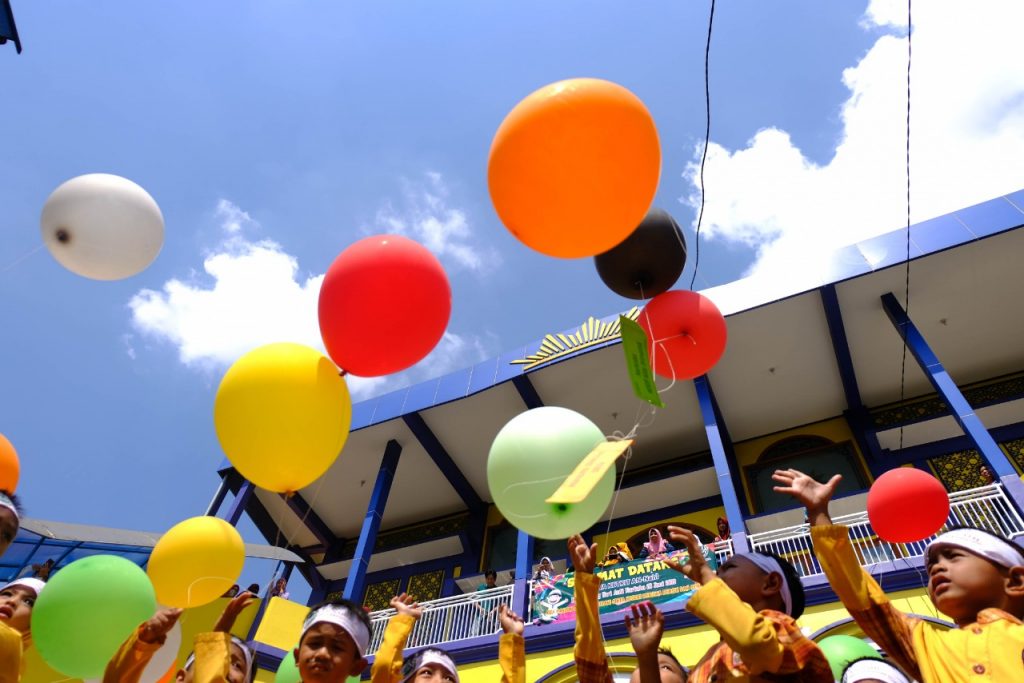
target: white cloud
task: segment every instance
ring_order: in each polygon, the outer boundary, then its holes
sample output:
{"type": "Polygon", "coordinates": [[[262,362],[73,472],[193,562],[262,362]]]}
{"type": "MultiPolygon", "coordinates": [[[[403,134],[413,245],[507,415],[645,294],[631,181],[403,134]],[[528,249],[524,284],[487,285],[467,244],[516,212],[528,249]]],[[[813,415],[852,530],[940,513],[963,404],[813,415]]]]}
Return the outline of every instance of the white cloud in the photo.
{"type": "MultiPolygon", "coordinates": [[[[297,259],[272,240],[250,241],[243,234],[246,229],[258,228],[258,224],[245,212],[229,201],[221,199],[215,213],[227,238],[203,261],[203,270],[213,281],[211,286],[194,280],[170,279],[160,290],[142,289],[130,301],[131,323],[136,331],[149,338],[174,345],[183,364],[201,371],[220,372],[246,352],[264,344],[286,341],[300,343],[323,351],[317,316],[317,302],[323,274],[301,276],[297,259]]],[[[473,364],[484,357],[484,345],[479,339],[446,332],[438,347],[414,368],[394,376],[373,378],[347,377],[354,398],[361,399],[473,364]]],[[[129,334],[125,336],[127,352],[133,360],[139,355],[129,334]]]]}
{"type": "MultiPolygon", "coordinates": [[[[743,243],[759,250],[750,274],[787,278],[814,263],[814,254],[905,226],[906,15],[904,2],[873,0],[863,18],[863,26],[885,32],[857,65],[845,70],[841,77],[851,94],[842,107],[843,132],[830,162],[820,165],[809,160],[784,131],[772,128],[759,131],[742,150],[730,151],[712,142],[704,174],[708,195],[701,235],[743,243]]],[[[1024,4],[1014,0],[964,3],[938,0],[914,5],[911,129],[912,219],[917,222],[1024,187],[1024,60],[1020,59],[1016,36],[1024,22],[1024,4]]],[[[698,155],[683,174],[697,187],[698,155]]],[[[684,201],[696,208],[700,198],[695,189],[684,201]]]]}
{"type": "Polygon", "coordinates": [[[420,242],[441,259],[453,261],[460,266],[478,272],[497,266],[501,261],[496,251],[474,243],[472,230],[464,210],[448,206],[450,192],[441,174],[436,172],[426,172],[422,181],[415,182],[406,180],[402,183],[402,203],[399,208],[389,201],[378,212],[376,218],[377,228],[404,235],[420,242]]]}

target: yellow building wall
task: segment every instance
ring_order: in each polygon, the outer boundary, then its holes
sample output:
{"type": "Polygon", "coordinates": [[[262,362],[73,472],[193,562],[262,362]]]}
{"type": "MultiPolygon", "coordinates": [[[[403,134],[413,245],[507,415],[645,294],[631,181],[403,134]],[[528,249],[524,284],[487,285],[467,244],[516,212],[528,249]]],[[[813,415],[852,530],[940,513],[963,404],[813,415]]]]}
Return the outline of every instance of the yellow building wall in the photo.
{"type": "MultiPolygon", "coordinates": [[[[692,666],[719,640],[718,633],[706,625],[668,631],[663,639],[662,644],[671,648],[675,656],[685,665],[692,666]]],[[[531,654],[526,657],[526,681],[535,681],[561,666],[572,663],[572,647],[558,650],[531,654]]],[[[848,613],[839,602],[809,607],[798,622],[801,627],[812,633],[833,623],[848,618],[848,613]]],[[[924,588],[893,593],[889,596],[895,606],[902,611],[925,616],[944,618],[935,611],[924,588]]],[[[460,680],[464,683],[491,683],[502,678],[498,661],[489,661],[459,666],[460,680]]],[[[606,642],[607,652],[632,653],[632,646],[627,637],[606,642]]],[[[565,683],[576,680],[572,667],[551,680],[551,683],[565,683]]],[[[854,624],[841,630],[831,631],[828,635],[841,633],[862,637],[862,633],[854,624]]],[[[618,663],[622,670],[629,671],[636,663],[630,658],[618,663]]],[[[533,630],[541,627],[527,627],[526,636],[528,640],[533,630]]]]}
{"type": "Polygon", "coordinates": [[[743,474],[743,467],[754,464],[765,449],[775,443],[786,438],[799,435],[821,436],[835,442],[850,441],[857,455],[861,465],[870,483],[871,479],[870,472],[858,447],[848,423],[843,416],[775,433],[734,444],[734,449],[737,463],[741,471],[733,474],[740,477],[749,508],[754,509],[753,498],[746,478],[743,474]]]}

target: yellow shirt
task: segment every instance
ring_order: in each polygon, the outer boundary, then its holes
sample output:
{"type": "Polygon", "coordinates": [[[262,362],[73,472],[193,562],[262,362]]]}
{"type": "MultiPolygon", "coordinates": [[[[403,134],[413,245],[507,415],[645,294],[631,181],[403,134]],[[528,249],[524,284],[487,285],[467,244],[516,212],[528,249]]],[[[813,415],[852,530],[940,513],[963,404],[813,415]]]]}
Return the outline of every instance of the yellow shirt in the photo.
{"type": "Polygon", "coordinates": [[[0,683],[16,683],[20,680],[24,665],[22,656],[23,652],[23,636],[19,631],[5,624],[0,623],[0,683]]]}
{"type": "MultiPolygon", "coordinates": [[[[374,656],[374,662],[371,669],[371,683],[398,683],[402,680],[403,651],[409,635],[415,623],[415,619],[407,615],[397,614],[389,620],[380,646],[374,656]]],[[[499,659],[503,673],[502,683],[525,683],[525,644],[522,636],[511,634],[503,634],[499,641],[499,659]]]]}
{"type": "Polygon", "coordinates": [[[986,609],[979,612],[976,623],[963,628],[946,629],[900,612],[892,605],[876,582],[859,564],[850,541],[847,526],[835,525],[810,527],[815,553],[834,591],[864,632],[913,678],[925,683],[946,683],[974,681],[1024,681],[1024,624],[1017,618],[999,609],[986,609]]]}
{"type": "MultiPolygon", "coordinates": [[[[194,647],[195,661],[192,668],[193,683],[226,683],[231,663],[231,637],[229,633],[212,632],[196,634],[194,647]]],[[[147,643],[138,639],[138,628],[121,646],[107,665],[103,678],[103,683],[138,683],[143,672],[155,653],[162,647],[162,643],[147,643]]],[[[5,679],[0,679],[0,683],[6,683],[5,679]]]]}

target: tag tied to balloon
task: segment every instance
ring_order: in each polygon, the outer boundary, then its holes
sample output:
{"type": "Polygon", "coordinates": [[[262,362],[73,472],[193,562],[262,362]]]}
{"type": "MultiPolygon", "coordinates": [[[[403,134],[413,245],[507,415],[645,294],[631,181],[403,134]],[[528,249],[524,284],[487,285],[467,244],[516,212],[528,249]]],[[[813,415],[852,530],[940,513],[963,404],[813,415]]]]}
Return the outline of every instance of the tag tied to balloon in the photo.
{"type": "Polygon", "coordinates": [[[928,473],[914,467],[897,467],[884,473],[876,479],[869,490],[866,504],[869,520],[874,531],[880,538],[893,543],[910,543],[923,540],[937,533],[947,521],[951,510],[948,493],[940,481],[928,473]]]}
{"type": "Polygon", "coordinates": [[[274,492],[291,493],[309,485],[323,474],[336,460],[348,436],[351,418],[351,400],[345,381],[332,361],[316,350],[299,344],[277,343],[257,348],[238,359],[223,377],[215,399],[214,420],[218,439],[227,457],[240,474],[257,486],[274,492]]]}
{"type": "Polygon", "coordinates": [[[423,359],[441,340],[450,318],[452,297],[448,278],[440,262],[429,250],[411,239],[398,235],[376,235],[359,241],[345,249],[332,264],[325,275],[318,299],[318,317],[321,334],[328,354],[345,372],[364,377],[381,376],[401,371],[423,359]]]}
{"type": "Polygon", "coordinates": [[[529,410],[515,417],[500,430],[492,443],[487,462],[487,479],[492,498],[501,513],[512,525],[534,537],[546,539],[563,539],[583,531],[598,521],[610,502],[614,492],[615,468],[607,469],[583,500],[574,503],[548,502],[552,495],[573,473],[588,454],[605,441],[603,433],[592,421],[577,412],[561,407],[546,406],[529,410]]]}
{"type": "Polygon", "coordinates": [[[660,144],[654,121],[640,98],[620,85],[599,79],[581,78],[561,81],[540,88],[519,102],[501,123],[493,139],[488,162],[488,185],[493,204],[504,226],[525,245],[543,254],[564,258],[588,257],[605,252],[625,240],[643,219],[655,197],[660,175],[660,144]]]}
{"type": "Polygon", "coordinates": [[[707,373],[719,361],[725,350],[727,339],[727,326],[724,318],[715,304],[709,299],[698,293],[687,290],[672,290],[654,297],[640,313],[638,321],[649,339],[649,349],[654,372],[663,377],[675,380],[686,380],[695,378],[707,373]]]}
{"type": "Polygon", "coordinates": [[[95,173],[75,177],[59,186],[46,200],[41,217],[41,232],[45,245],[57,261],[70,271],[87,278],[98,280],[120,280],[139,273],[151,264],[162,248],[164,236],[164,219],[156,202],[142,187],[127,179],[112,174],[95,173]]]}
{"type": "Polygon", "coordinates": [[[31,623],[33,641],[40,654],[49,666],[67,676],[85,679],[101,677],[108,662],[123,642],[144,621],[154,615],[157,606],[153,587],[145,572],[136,564],[121,557],[109,555],[93,555],[72,562],[54,575],[47,583],[46,590],[40,593],[33,609],[31,623]]]}
{"type": "Polygon", "coordinates": [[[207,604],[220,597],[236,582],[241,574],[245,559],[244,543],[238,531],[226,521],[212,516],[201,516],[182,521],[166,532],[155,545],[147,565],[147,573],[153,585],[160,603],[170,607],[189,608],[207,604]]]}
{"type": "Polygon", "coordinates": [[[594,257],[595,267],[602,281],[614,292],[624,297],[637,300],[649,299],[669,290],[677,281],[685,266],[687,253],[685,239],[679,225],[669,213],[659,208],[652,208],[628,238],[610,250],[594,257]]]}

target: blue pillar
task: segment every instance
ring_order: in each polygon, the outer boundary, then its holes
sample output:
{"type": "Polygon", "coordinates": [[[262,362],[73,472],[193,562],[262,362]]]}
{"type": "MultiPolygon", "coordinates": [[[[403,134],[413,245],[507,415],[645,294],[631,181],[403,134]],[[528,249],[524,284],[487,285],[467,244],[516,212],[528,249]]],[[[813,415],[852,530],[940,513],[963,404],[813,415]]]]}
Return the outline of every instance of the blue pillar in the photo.
{"type": "Polygon", "coordinates": [[[249,501],[254,491],[254,485],[250,482],[246,480],[242,485],[238,493],[232,503],[227,514],[226,519],[231,525],[236,526],[249,501]]]}
{"type": "Polygon", "coordinates": [[[885,312],[932,385],[945,402],[954,418],[1002,483],[1010,496],[1024,509],[1024,486],[1011,463],[992,437],[930,347],[892,293],[885,293],[881,298],[885,312]]]}
{"type": "MultiPolygon", "coordinates": [[[[716,416],[716,405],[707,375],[693,379],[703,419],[720,491],[732,533],[734,552],[743,553],[750,551],[746,536],[745,522],[727,456],[727,451],[716,416]]],[[[741,476],[738,471],[735,476],[741,476]]]]}
{"type": "Polygon", "coordinates": [[[217,516],[217,515],[229,489],[226,475],[222,479],[216,493],[208,506],[205,516],[217,516]]]}
{"type": "Polygon", "coordinates": [[[378,532],[402,449],[397,441],[388,441],[361,530],[351,567],[344,588],[343,597],[360,604],[364,590],[367,568],[373,552],[378,532]]]}
{"type": "Polygon", "coordinates": [[[532,617],[529,613],[530,599],[529,583],[532,576],[532,563],[534,552],[534,538],[528,534],[520,530],[517,537],[516,574],[513,591],[513,609],[528,623],[532,617]]]}

